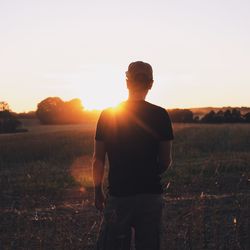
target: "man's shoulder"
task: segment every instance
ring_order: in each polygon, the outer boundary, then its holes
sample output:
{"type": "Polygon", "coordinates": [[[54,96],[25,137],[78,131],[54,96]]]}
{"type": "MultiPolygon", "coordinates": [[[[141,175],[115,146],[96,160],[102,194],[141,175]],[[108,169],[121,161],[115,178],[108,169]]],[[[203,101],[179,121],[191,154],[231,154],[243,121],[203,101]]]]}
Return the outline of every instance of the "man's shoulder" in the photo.
{"type": "Polygon", "coordinates": [[[108,108],[106,108],[101,111],[100,116],[104,116],[110,113],[111,109],[110,107],[108,108]]]}
{"type": "Polygon", "coordinates": [[[99,117],[100,120],[108,120],[113,117],[119,112],[117,111],[121,111],[121,106],[122,108],[123,103],[121,103],[115,107],[109,107],[102,110],[99,117]]]}
{"type": "MultiPolygon", "coordinates": [[[[100,116],[101,117],[105,119],[106,118],[110,118],[114,116],[115,115],[123,114],[123,112],[125,112],[125,114],[128,107],[126,106],[130,104],[127,102],[122,102],[115,107],[109,107],[102,110],[100,116]]],[[[168,113],[166,109],[162,107],[152,103],[145,101],[144,100],[142,107],[140,104],[141,110],[142,110],[148,113],[148,112],[152,114],[159,115],[168,115],[168,113]]]]}
{"type": "Polygon", "coordinates": [[[110,107],[106,108],[101,111],[100,116],[105,116],[103,117],[109,116],[115,113],[117,113],[118,110],[122,107],[123,103],[120,103],[120,104],[114,107],[110,107]]]}
{"type": "Polygon", "coordinates": [[[168,113],[166,109],[162,107],[155,104],[149,102],[145,102],[146,104],[146,106],[147,104],[149,108],[153,110],[152,111],[164,114],[168,113]]]}

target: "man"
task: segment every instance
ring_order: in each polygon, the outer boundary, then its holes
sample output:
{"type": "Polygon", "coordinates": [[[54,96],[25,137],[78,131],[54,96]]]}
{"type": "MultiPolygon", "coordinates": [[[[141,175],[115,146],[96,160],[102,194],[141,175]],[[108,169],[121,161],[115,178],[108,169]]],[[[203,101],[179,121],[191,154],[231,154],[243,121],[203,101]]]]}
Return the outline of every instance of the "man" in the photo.
{"type": "Polygon", "coordinates": [[[167,170],[171,163],[171,142],[173,139],[173,133],[170,119],[166,110],[162,108],[145,101],[145,97],[153,84],[153,74],[152,67],[147,63],[141,61],[137,61],[130,64],[126,73],[126,80],[129,93],[128,100],[122,103],[117,107],[104,110],[101,114],[97,124],[95,139],[95,146],[93,160],[93,177],[95,189],[95,205],[98,210],[103,211],[103,220],[101,226],[97,243],[97,249],[101,250],[116,250],[121,249],[126,250],[130,249],[131,228],[135,229],[135,244],[136,250],[158,250],[160,247],[160,230],[161,214],[163,206],[162,193],[163,189],[161,183],[161,174],[167,170]],[[107,153],[109,163],[108,180],[108,197],[106,200],[103,188],[105,157],[107,153]]]}

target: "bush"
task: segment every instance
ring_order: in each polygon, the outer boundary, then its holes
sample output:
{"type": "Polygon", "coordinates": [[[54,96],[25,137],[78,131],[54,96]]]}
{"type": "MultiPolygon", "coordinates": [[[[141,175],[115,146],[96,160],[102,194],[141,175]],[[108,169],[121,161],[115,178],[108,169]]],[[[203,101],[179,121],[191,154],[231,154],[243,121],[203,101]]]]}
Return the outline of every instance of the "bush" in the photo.
{"type": "Polygon", "coordinates": [[[5,111],[0,111],[0,133],[10,133],[17,132],[17,129],[20,125],[21,127],[21,122],[14,117],[8,110],[3,110],[5,111]]]}

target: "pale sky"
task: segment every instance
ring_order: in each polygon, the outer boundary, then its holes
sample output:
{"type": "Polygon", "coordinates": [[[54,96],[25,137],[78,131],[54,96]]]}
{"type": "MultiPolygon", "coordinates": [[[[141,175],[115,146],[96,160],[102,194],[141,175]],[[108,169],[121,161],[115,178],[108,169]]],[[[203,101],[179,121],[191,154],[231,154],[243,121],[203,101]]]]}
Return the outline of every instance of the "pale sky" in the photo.
{"type": "Polygon", "coordinates": [[[250,106],[250,0],[242,0],[109,0],[104,1],[88,0],[0,0],[0,101],[7,101],[12,109],[17,112],[35,110],[37,103],[49,96],[58,96],[65,100],[80,98],[87,109],[104,108],[118,103],[127,97],[124,72],[131,61],[143,60],[150,63],[154,70],[155,85],[151,91],[147,100],[167,108],[182,107],[229,106],[250,106]]]}

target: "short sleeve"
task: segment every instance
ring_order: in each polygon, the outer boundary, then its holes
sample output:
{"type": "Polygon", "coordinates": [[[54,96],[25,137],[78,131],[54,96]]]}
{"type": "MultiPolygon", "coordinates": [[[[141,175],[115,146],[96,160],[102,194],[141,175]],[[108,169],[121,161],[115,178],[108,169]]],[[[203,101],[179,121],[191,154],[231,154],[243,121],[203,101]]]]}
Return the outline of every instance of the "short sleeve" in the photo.
{"type": "Polygon", "coordinates": [[[172,127],[172,123],[168,113],[164,108],[162,111],[161,117],[159,122],[160,138],[161,141],[172,140],[174,139],[173,129],[172,127]]]}
{"type": "Polygon", "coordinates": [[[95,136],[95,140],[102,141],[104,141],[105,135],[105,113],[103,110],[100,115],[97,123],[95,136]]]}

